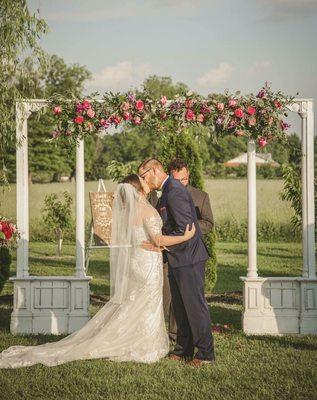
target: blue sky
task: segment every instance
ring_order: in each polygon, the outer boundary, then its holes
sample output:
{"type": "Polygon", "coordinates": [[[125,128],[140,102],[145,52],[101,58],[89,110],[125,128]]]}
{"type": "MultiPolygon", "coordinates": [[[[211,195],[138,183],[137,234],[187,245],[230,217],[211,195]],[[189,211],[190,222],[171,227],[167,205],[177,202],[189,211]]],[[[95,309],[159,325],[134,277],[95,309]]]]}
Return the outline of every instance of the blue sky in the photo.
{"type": "Polygon", "coordinates": [[[87,91],[127,90],[132,87],[137,87],[149,75],[171,76],[175,81],[181,81],[203,94],[222,91],[227,88],[231,91],[240,90],[244,93],[257,91],[267,79],[274,89],[280,89],[293,96],[299,91],[299,97],[317,97],[317,0],[128,0],[53,0],[28,0],[32,10],[40,9],[40,13],[48,22],[51,31],[40,41],[47,52],[56,54],[64,58],[66,62],[84,64],[93,74],[93,79],[87,86],[87,91]]]}

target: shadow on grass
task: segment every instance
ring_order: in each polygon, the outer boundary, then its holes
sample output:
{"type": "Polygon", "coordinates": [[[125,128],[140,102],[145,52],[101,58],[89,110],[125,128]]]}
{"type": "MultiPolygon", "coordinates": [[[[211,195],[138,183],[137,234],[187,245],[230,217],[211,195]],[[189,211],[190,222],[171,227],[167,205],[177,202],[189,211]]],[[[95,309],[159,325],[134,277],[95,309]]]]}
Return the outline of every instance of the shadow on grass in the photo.
{"type": "Polygon", "coordinates": [[[211,312],[210,310],[212,325],[220,324],[221,325],[227,324],[235,331],[241,330],[241,319],[242,313],[240,310],[236,309],[228,308],[224,306],[218,306],[220,305],[215,306],[211,304],[211,312]]]}
{"type": "Polygon", "coordinates": [[[246,276],[247,270],[246,272],[246,267],[244,267],[239,264],[231,264],[231,265],[219,263],[217,267],[217,280],[216,285],[214,291],[219,292],[231,291],[242,290],[243,285],[241,279],[240,281],[240,276],[246,276]]]}
{"type": "Polygon", "coordinates": [[[311,336],[307,335],[300,336],[300,335],[275,336],[257,336],[247,336],[248,340],[253,341],[262,341],[267,344],[271,346],[273,345],[285,348],[290,348],[298,350],[317,350],[317,343],[310,343],[311,336]]]}

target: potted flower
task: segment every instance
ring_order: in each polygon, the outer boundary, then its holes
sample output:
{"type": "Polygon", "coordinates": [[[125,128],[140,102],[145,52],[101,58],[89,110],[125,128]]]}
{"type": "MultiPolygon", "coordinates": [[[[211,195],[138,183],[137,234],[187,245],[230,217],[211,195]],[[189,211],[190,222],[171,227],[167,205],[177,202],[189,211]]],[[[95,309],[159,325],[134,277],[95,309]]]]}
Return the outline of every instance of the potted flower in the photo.
{"type": "Polygon", "coordinates": [[[5,218],[0,215],[0,293],[9,277],[10,267],[12,259],[11,249],[16,242],[18,235],[16,226],[9,220],[5,218]]]}

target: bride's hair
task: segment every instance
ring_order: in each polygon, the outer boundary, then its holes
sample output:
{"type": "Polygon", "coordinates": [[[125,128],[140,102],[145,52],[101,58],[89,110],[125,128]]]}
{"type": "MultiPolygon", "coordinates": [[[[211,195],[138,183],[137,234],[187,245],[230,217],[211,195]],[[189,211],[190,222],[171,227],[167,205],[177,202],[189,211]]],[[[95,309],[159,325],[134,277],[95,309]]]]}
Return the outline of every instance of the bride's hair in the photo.
{"type": "Polygon", "coordinates": [[[141,183],[140,180],[139,176],[136,174],[131,174],[127,176],[120,182],[123,183],[128,183],[135,187],[139,192],[144,193],[144,191],[141,183]]]}

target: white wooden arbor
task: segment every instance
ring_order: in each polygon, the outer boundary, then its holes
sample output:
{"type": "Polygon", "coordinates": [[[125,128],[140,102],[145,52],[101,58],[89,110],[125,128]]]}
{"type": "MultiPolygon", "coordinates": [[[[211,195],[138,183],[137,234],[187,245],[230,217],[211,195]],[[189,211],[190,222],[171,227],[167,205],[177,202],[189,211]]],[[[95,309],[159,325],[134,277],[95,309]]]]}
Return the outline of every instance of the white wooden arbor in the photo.
{"type": "MultiPolygon", "coordinates": [[[[81,328],[89,320],[89,282],[92,277],[86,276],[85,265],[85,242],[84,233],[85,229],[84,198],[84,148],[83,141],[79,142],[76,152],[76,270],[74,276],[30,276],[28,268],[29,228],[28,166],[27,121],[30,115],[48,104],[45,100],[24,100],[16,103],[17,140],[22,144],[17,147],[17,223],[21,236],[18,243],[17,260],[17,276],[9,279],[14,282],[14,307],[11,317],[11,333],[51,333],[56,334],[69,333],[81,328]]],[[[243,329],[246,334],[317,333],[317,282],[315,268],[314,203],[314,115],[312,99],[296,99],[290,110],[299,114],[302,120],[302,148],[303,230],[303,271],[301,277],[274,277],[262,278],[258,276],[256,256],[256,180],[255,141],[250,140],[248,146],[248,262],[247,277],[240,277],[244,282],[244,300],[243,329]]]]}

